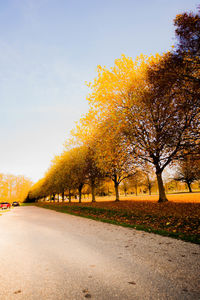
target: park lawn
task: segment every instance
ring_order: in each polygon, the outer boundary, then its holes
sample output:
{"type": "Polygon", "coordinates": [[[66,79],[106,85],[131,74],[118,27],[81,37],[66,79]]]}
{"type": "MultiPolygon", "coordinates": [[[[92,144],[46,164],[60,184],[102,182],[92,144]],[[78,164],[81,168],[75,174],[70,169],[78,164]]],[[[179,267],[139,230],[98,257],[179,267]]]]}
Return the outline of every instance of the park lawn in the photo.
{"type": "MultiPolygon", "coordinates": [[[[185,192],[186,193],[176,192],[178,193],[168,194],[167,193],[167,197],[170,202],[179,202],[196,203],[200,203],[200,192],[195,192],[191,193],[185,192]]],[[[124,196],[125,195],[120,195],[120,200],[123,201],[128,201],[126,200],[133,201],[158,201],[159,197],[158,194],[154,195],[156,194],[151,195],[139,194],[138,196],[128,194],[130,195],[124,196]]],[[[115,195],[110,195],[112,196],[96,196],[97,203],[98,202],[115,201],[115,195]]],[[[91,201],[91,196],[88,197],[83,195],[82,202],[86,202],[91,201]]],[[[72,201],[74,202],[78,202],[78,199],[73,199],[72,201]]]]}
{"type": "Polygon", "coordinates": [[[133,228],[144,231],[157,233],[165,236],[169,236],[180,239],[200,244],[200,203],[171,202],[163,203],[159,203],[156,201],[144,201],[141,200],[137,201],[123,201],[119,202],[109,201],[90,203],[92,202],[74,203],[58,203],[40,202],[34,204],[40,207],[51,209],[64,213],[68,213],[93,219],[133,228]]]}

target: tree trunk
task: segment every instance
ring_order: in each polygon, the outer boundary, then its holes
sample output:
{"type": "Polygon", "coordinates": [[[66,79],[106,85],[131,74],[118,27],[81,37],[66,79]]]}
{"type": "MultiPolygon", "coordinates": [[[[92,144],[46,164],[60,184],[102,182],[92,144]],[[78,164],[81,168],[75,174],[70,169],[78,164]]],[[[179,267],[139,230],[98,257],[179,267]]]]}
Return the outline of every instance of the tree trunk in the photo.
{"type": "Polygon", "coordinates": [[[116,202],[120,201],[119,198],[119,182],[117,181],[117,177],[115,174],[114,179],[114,183],[115,189],[116,201],[115,199],[116,202]]]}
{"type": "Polygon", "coordinates": [[[62,202],[64,202],[64,189],[62,192],[62,202]]]}
{"type": "Polygon", "coordinates": [[[165,189],[163,183],[162,176],[162,172],[160,171],[158,172],[156,172],[157,179],[159,192],[159,198],[158,202],[164,202],[168,201],[166,196],[165,189]]]}
{"type": "Polygon", "coordinates": [[[187,183],[190,194],[192,191],[191,187],[191,183],[189,181],[185,182],[187,183]]]}
{"type": "Polygon", "coordinates": [[[92,179],[91,184],[91,188],[92,198],[92,202],[96,202],[95,197],[95,183],[92,179]]]}
{"type": "Polygon", "coordinates": [[[69,203],[71,203],[71,190],[69,188],[69,203]]]}
{"type": "Polygon", "coordinates": [[[147,182],[149,193],[150,196],[151,194],[151,184],[150,179],[148,173],[147,175],[147,182]]]}
{"type": "Polygon", "coordinates": [[[151,195],[151,187],[149,185],[149,195],[151,195]]]}
{"type": "Polygon", "coordinates": [[[79,203],[81,203],[82,193],[82,189],[83,185],[81,185],[83,184],[79,185],[78,192],[79,190],[79,203]]]}
{"type": "Polygon", "coordinates": [[[137,184],[135,184],[135,188],[136,196],[138,195],[137,190],[137,184]]]}

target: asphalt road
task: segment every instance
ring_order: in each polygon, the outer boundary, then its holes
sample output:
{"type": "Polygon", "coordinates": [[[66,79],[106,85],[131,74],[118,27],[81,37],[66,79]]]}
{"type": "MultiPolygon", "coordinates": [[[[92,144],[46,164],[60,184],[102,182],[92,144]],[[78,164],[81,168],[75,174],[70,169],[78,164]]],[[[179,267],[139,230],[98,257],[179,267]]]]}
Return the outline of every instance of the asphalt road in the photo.
{"type": "Polygon", "coordinates": [[[180,300],[185,299],[200,300],[200,246],[160,236],[87,219],[40,208],[32,207],[20,207],[4,213],[0,218],[0,299],[5,300],[13,299],[38,300],[48,299],[57,300],[79,300],[87,298],[108,300],[117,299],[123,300],[128,299],[175,299],[180,300]]]}

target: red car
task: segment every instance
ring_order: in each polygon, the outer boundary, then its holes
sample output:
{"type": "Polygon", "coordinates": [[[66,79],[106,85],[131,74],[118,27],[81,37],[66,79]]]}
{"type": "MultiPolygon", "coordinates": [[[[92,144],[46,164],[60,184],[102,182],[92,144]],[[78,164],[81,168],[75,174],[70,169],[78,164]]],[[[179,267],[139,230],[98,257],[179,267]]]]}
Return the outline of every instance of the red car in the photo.
{"type": "Polygon", "coordinates": [[[6,209],[11,207],[11,204],[7,202],[4,202],[0,203],[0,208],[2,209],[6,209]]]}

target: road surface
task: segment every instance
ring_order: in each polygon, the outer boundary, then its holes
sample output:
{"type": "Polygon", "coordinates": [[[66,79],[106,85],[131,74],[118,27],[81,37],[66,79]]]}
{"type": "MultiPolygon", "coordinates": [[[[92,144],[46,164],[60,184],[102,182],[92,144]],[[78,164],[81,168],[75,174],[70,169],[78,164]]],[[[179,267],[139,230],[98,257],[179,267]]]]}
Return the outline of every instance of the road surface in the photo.
{"type": "Polygon", "coordinates": [[[35,300],[76,300],[89,298],[108,300],[117,299],[122,300],[133,299],[175,299],[180,300],[185,299],[200,300],[200,247],[197,245],[131,229],[117,226],[88,219],[65,214],[41,208],[29,206],[25,207],[16,207],[9,212],[5,212],[0,218],[0,226],[1,230],[0,243],[0,300],[16,299],[35,300]]]}

